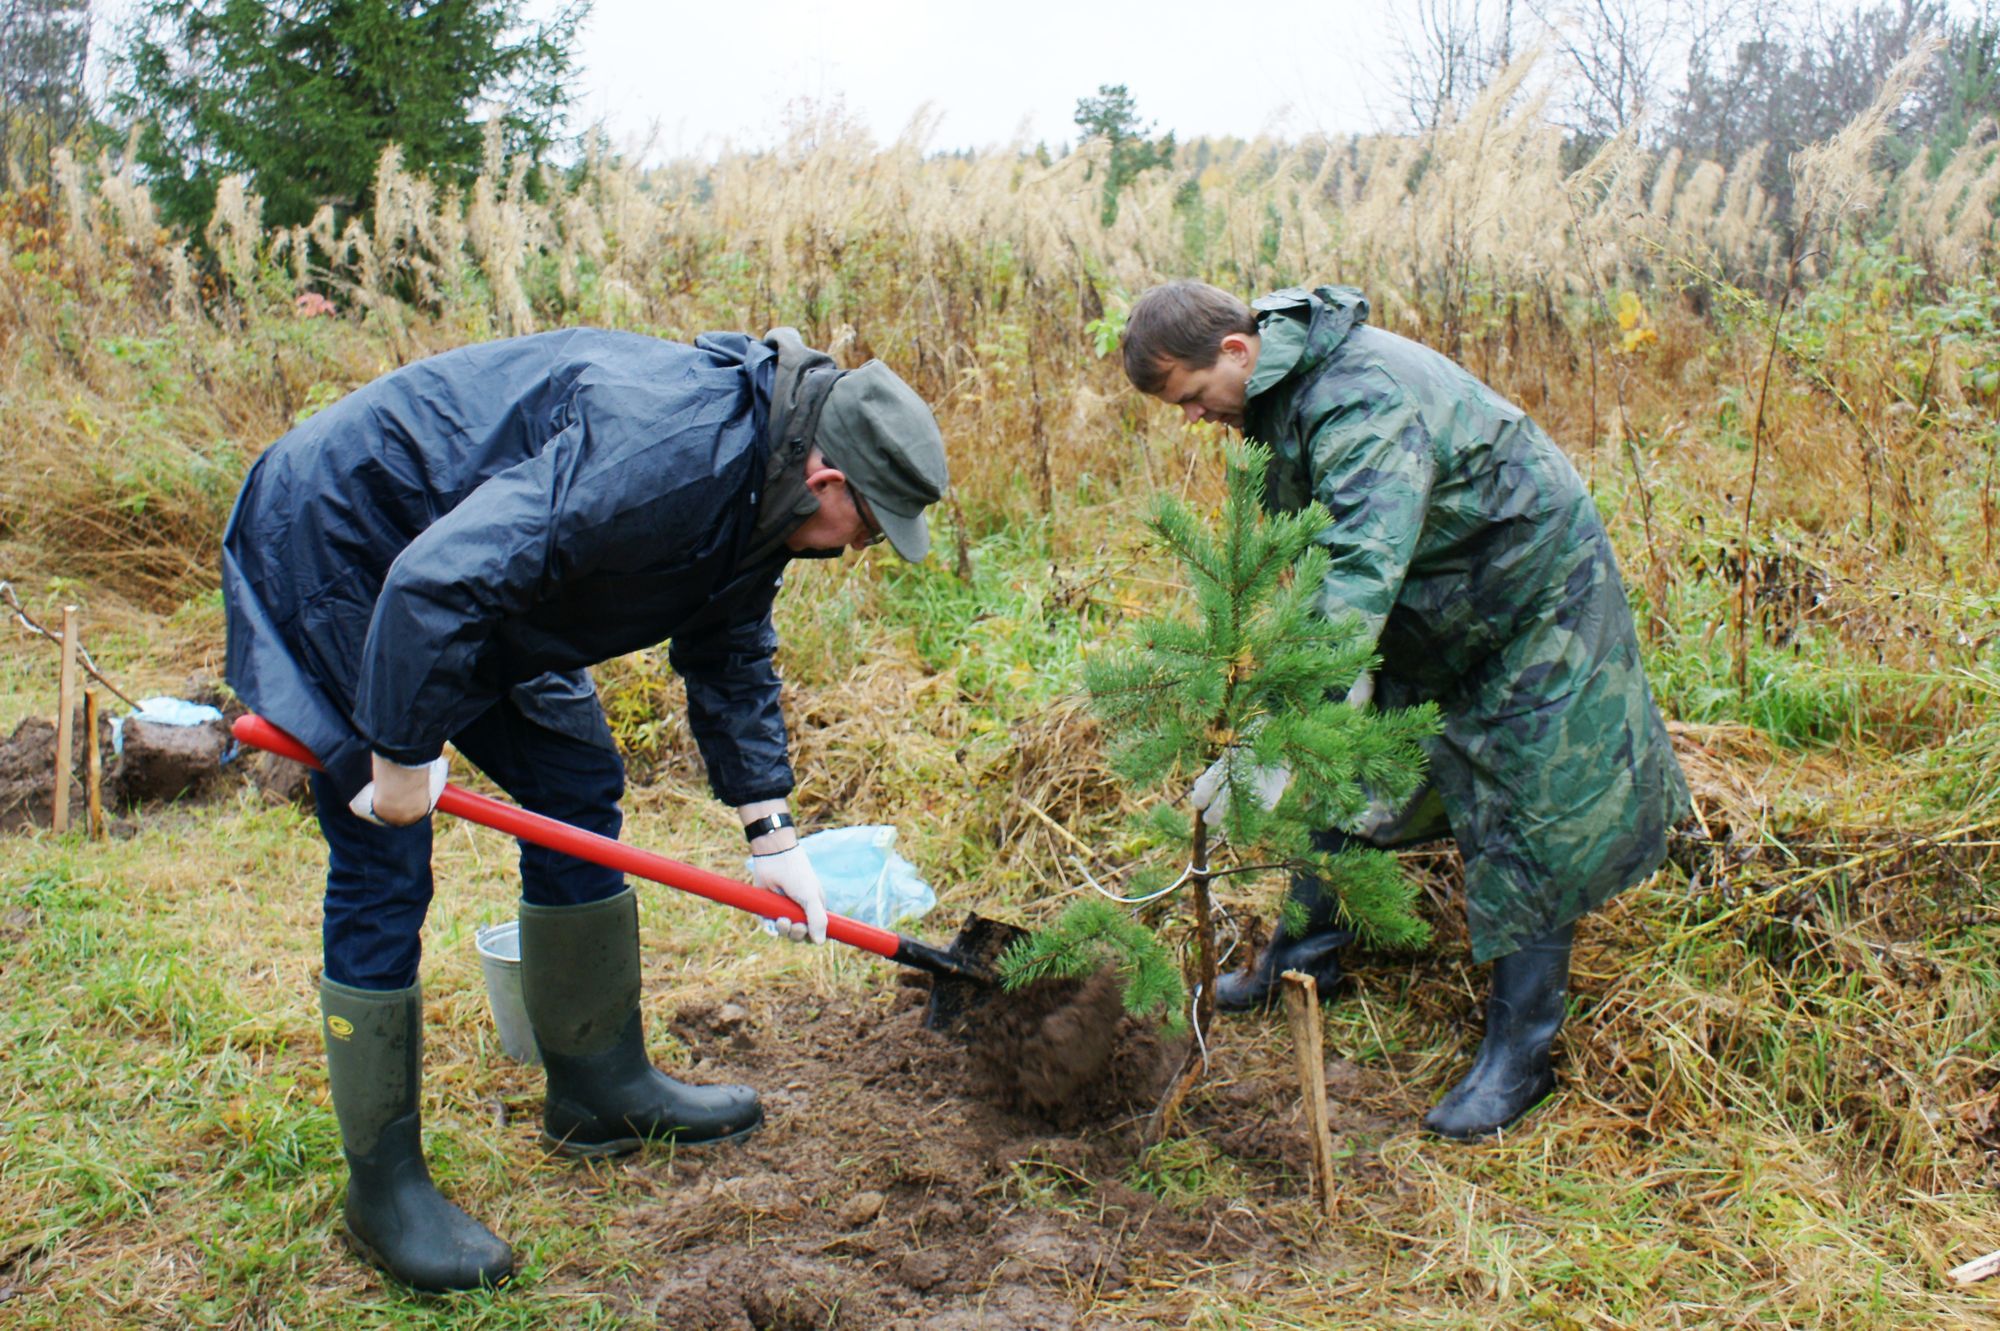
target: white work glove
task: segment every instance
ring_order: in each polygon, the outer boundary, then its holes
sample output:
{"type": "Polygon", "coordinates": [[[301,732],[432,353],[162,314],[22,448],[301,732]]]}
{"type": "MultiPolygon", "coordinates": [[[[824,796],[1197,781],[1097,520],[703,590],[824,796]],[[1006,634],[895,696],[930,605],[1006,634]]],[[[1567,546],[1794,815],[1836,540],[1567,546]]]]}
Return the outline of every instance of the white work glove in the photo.
{"type": "MultiPolygon", "coordinates": [[[[1202,813],[1203,821],[1212,828],[1219,828],[1226,817],[1230,792],[1225,782],[1226,759],[1217,759],[1194,783],[1189,792],[1189,800],[1195,810],[1202,813]]],[[[1289,785],[1291,773],[1283,764],[1253,769],[1248,782],[1266,813],[1274,810],[1289,785]]],[[[1365,709],[1372,701],[1375,680],[1372,673],[1362,673],[1354,682],[1345,698],[1347,705],[1365,709]]]]}
{"type": "Polygon", "coordinates": [[[796,942],[824,943],[826,937],[827,915],[819,877],[805,851],[796,845],[786,850],[752,856],[752,881],[755,886],[779,892],[803,908],[807,917],[803,923],[786,919],[774,919],[766,922],[778,934],[796,942]]]}
{"type": "MultiPolygon", "coordinates": [[[[1227,813],[1229,797],[1229,783],[1225,780],[1227,758],[1216,760],[1194,783],[1189,792],[1189,801],[1210,828],[1220,828],[1227,813]]],[[[1252,769],[1248,783],[1266,812],[1275,809],[1291,779],[1290,770],[1280,764],[1252,769]]]]}
{"type": "Polygon", "coordinates": [[[349,809],[359,818],[379,826],[405,826],[414,824],[433,813],[448,781],[449,764],[446,756],[414,767],[407,767],[375,754],[372,758],[374,779],[365,785],[350,802],[349,809]],[[378,794],[382,808],[391,816],[378,815],[378,794]]]}
{"type": "Polygon", "coordinates": [[[1356,679],[1345,699],[1349,706],[1366,709],[1372,701],[1376,679],[1372,673],[1363,673],[1356,679]]]}

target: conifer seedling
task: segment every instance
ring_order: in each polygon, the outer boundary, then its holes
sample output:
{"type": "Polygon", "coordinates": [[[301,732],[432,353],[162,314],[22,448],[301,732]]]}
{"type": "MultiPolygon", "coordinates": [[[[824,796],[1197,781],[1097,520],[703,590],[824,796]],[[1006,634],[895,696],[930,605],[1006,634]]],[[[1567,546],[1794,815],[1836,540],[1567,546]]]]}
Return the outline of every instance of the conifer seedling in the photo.
{"type": "MultiPolygon", "coordinates": [[[[1390,854],[1374,850],[1319,851],[1314,832],[1348,825],[1376,800],[1397,806],[1412,795],[1423,777],[1423,740],[1438,728],[1434,706],[1380,712],[1346,702],[1349,687],[1376,663],[1353,615],[1322,615],[1320,599],[1331,556],[1315,539],[1331,520],[1317,502],[1290,514],[1266,514],[1261,504],[1270,454],[1262,445],[1240,443],[1229,451],[1226,501],[1213,526],[1171,494],[1156,499],[1147,525],[1173,559],[1192,594],[1193,614],[1165,613],[1136,620],[1121,641],[1085,662],[1086,686],[1109,736],[1114,771],[1156,798],[1147,820],[1151,837],[1188,847],[1185,864],[1130,876],[1130,896],[1143,897],[1182,878],[1182,885],[1146,908],[1154,928],[1102,896],[1085,898],[1000,958],[999,975],[1010,990],[1043,979],[1082,977],[1110,964],[1122,974],[1126,1011],[1184,1027],[1195,987],[1194,1017],[1205,1032],[1211,1023],[1217,960],[1212,879],[1232,870],[1212,864],[1215,831],[1181,799],[1190,781],[1219,759],[1227,801],[1219,829],[1238,863],[1313,873],[1328,885],[1350,927],[1371,944],[1404,948],[1425,942],[1429,929],[1414,911],[1415,888],[1390,854]],[[1277,767],[1292,776],[1272,809],[1260,797],[1259,774],[1277,767]],[[1194,939],[1184,976],[1160,935],[1194,939]]],[[[1298,908],[1283,896],[1280,872],[1279,928],[1302,929],[1298,908]]],[[[1167,1114],[1200,1073],[1193,1059],[1168,1101],[1167,1114]]]]}

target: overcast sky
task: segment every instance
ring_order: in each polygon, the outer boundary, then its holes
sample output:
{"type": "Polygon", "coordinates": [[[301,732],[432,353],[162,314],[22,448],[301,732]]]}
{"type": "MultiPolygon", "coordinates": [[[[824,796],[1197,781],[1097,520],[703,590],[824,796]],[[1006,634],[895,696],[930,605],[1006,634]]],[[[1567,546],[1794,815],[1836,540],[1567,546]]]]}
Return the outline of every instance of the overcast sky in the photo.
{"type": "MultiPolygon", "coordinates": [[[[760,0],[736,4],[679,0],[596,0],[579,42],[574,128],[602,121],[621,150],[651,144],[650,159],[772,143],[779,135],[788,102],[840,102],[881,141],[894,140],[926,104],[941,118],[927,145],[934,150],[1075,138],[1075,102],[1106,84],[1126,84],[1145,118],[1182,136],[1355,131],[1392,123],[1398,115],[1392,81],[1397,31],[1391,4],[1344,0],[1265,0],[1255,7],[1176,0],[1143,5],[1084,0],[1021,0],[986,5],[959,0],[760,0]]],[[[117,28],[140,0],[95,0],[97,57],[117,41],[117,28]]],[[[562,0],[524,0],[530,18],[557,13],[562,0]]]]}
{"type": "MultiPolygon", "coordinates": [[[[1146,5],[1084,0],[1013,0],[991,5],[958,0],[759,0],[734,4],[703,0],[596,0],[579,42],[574,126],[603,121],[620,149],[653,143],[649,158],[714,152],[725,143],[757,147],[777,139],[789,101],[839,101],[881,141],[894,140],[926,103],[942,117],[927,146],[934,150],[1001,143],[1073,140],[1075,102],[1106,84],[1127,84],[1143,116],[1182,136],[1361,130],[1392,122],[1397,114],[1390,76],[1396,44],[1392,5],[1354,0],[1264,0],[1256,6],[1170,0],[1146,5]]],[[[116,26],[140,0],[96,0],[98,52],[116,42],[116,26]]],[[[525,0],[529,17],[553,15],[561,0],[525,0]]]]}
{"type": "MultiPolygon", "coordinates": [[[[1090,0],[1018,0],[997,4],[917,0],[762,0],[748,4],[647,0],[597,0],[580,44],[579,118],[607,124],[617,145],[629,148],[657,132],[655,155],[712,151],[725,140],[747,145],[775,139],[788,100],[839,100],[881,140],[894,139],[926,103],[941,115],[931,149],[1075,138],[1075,102],[1105,84],[1126,84],[1145,117],[1183,136],[1365,129],[1394,117],[1393,94],[1385,74],[1396,42],[1388,5],[1351,0],[1266,0],[1255,6],[1169,0],[1151,4],[1116,4],[1090,0]]],[[[553,13],[556,0],[530,0],[530,13],[553,13]]]]}

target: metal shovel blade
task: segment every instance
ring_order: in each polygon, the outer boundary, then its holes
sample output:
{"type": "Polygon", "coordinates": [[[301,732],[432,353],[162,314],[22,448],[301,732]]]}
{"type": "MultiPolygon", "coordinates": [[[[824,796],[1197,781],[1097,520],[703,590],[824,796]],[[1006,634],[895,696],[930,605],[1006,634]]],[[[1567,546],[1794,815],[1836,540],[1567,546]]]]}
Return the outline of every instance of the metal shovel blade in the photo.
{"type": "MultiPolygon", "coordinates": [[[[963,978],[954,974],[934,973],[924,1025],[933,1030],[956,1033],[962,1031],[973,1014],[1003,992],[996,978],[963,978]]],[[[998,959],[1013,943],[1028,936],[1028,930],[975,914],[970,914],[947,950],[949,957],[972,974],[983,977],[994,977],[998,959]]]]}

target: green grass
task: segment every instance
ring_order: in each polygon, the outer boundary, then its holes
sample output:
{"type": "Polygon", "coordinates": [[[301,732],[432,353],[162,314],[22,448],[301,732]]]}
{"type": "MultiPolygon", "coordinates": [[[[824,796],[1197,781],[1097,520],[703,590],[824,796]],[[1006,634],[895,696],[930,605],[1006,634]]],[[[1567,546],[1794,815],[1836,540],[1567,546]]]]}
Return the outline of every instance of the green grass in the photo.
{"type": "Polygon", "coordinates": [[[1127,1181],[1173,1206],[1186,1208],[1213,1198],[1241,1195],[1244,1189],[1240,1172],[1231,1160],[1201,1135],[1171,1137],[1147,1149],[1127,1170],[1127,1181]]]}
{"type": "Polygon", "coordinates": [[[1862,745],[1903,750],[1925,747],[1942,739],[1930,717],[1934,708],[1970,693],[1970,682],[1961,673],[1941,668],[1926,672],[1881,665],[1869,651],[1849,646],[1834,629],[1804,624],[1783,644],[1753,636],[1742,688],[1736,683],[1731,648],[1729,589],[1708,580],[1675,590],[1668,617],[1680,627],[1649,652],[1647,675],[1664,713],[1683,722],[1750,725],[1777,743],[1795,748],[1862,745]]]}
{"type": "Polygon", "coordinates": [[[884,570],[880,610],[884,623],[910,632],[920,661],[932,672],[952,672],[960,690],[1001,716],[1023,713],[1080,688],[1080,647],[1091,637],[1093,618],[1089,603],[1073,610],[1057,605],[1045,524],[1024,520],[989,534],[972,547],[973,581],[964,582],[936,560],[922,565],[896,564],[884,570]]]}
{"type": "Polygon", "coordinates": [[[247,1306],[284,1325],[511,1327],[620,1324],[566,1290],[534,1293],[548,1271],[604,1242],[607,1214],[571,1204],[574,1183],[559,1175],[520,1194],[533,1154],[494,1134],[489,1113],[464,1083],[490,1036],[468,939],[472,921],[511,908],[512,883],[483,869],[500,847],[442,844],[439,864],[454,886],[432,912],[426,980],[434,1010],[465,1029],[431,1041],[426,1104],[429,1162],[443,1188],[508,1221],[521,1237],[519,1292],[431,1302],[378,1293],[327,1307],[323,1275],[330,1269],[356,1283],[330,1237],[340,1192],[339,1134],[326,1096],[315,1010],[317,840],[296,815],[245,799],[196,819],[170,813],[129,840],[94,846],[45,834],[9,844],[0,884],[0,969],[16,987],[0,1014],[6,1097],[0,1137],[0,1254],[48,1282],[7,1310],[24,1327],[76,1325],[78,1316],[127,1325],[160,1314],[197,1328],[240,1325],[247,1306]],[[174,1251],[193,1267],[159,1294],[134,1256],[174,1251]]]}

